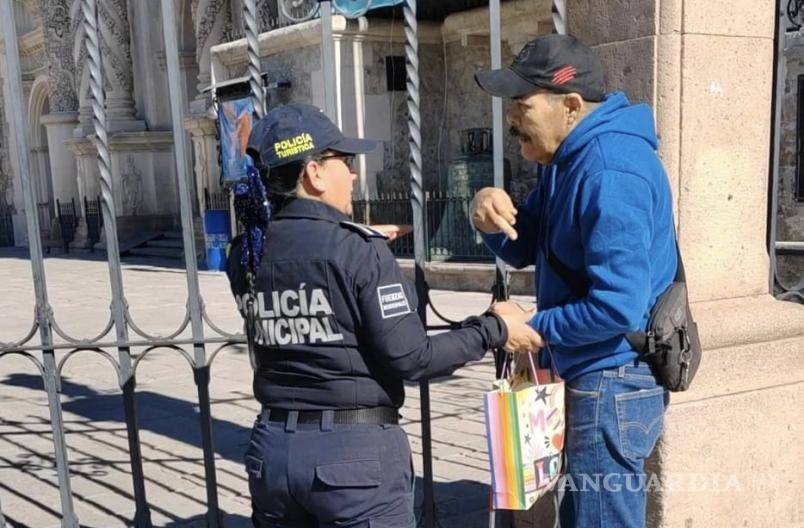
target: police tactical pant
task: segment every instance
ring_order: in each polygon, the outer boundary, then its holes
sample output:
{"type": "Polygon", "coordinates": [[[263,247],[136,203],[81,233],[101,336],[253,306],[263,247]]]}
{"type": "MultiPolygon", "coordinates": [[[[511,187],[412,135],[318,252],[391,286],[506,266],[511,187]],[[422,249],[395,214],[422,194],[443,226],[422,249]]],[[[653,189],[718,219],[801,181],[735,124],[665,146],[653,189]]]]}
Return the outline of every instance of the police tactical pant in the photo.
{"type": "Polygon", "coordinates": [[[245,456],[253,511],[252,520],[256,528],[327,528],[331,527],[368,528],[414,528],[413,488],[414,478],[410,448],[406,435],[399,425],[334,425],[324,410],[321,423],[296,423],[292,411],[285,421],[269,421],[269,411],[265,410],[256,421],[245,456]]]}
{"type": "Polygon", "coordinates": [[[659,481],[645,474],[645,461],[652,451],[663,428],[663,417],[669,400],[668,393],[657,381],[646,362],[637,363],[585,374],[566,383],[566,442],[565,449],[567,472],[558,486],[563,486],[560,514],[561,528],[641,528],[645,527],[646,492],[650,490],[658,491],[659,481]]]}

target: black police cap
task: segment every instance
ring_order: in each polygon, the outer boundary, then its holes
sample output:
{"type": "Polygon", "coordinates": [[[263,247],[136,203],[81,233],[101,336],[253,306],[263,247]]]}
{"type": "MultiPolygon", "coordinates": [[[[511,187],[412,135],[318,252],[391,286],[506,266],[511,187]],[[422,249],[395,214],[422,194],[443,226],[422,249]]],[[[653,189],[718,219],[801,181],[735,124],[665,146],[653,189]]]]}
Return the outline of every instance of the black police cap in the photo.
{"type": "Polygon", "coordinates": [[[376,148],[377,142],[371,139],[346,138],[321,109],[311,105],[299,103],[292,103],[274,108],[255,124],[250,134],[246,151],[253,158],[258,159],[270,168],[301,160],[328,150],[349,154],[360,154],[370,152],[376,148]]]}
{"type": "Polygon", "coordinates": [[[572,36],[552,34],[536,38],[526,44],[509,67],[475,73],[475,80],[483,90],[494,96],[512,98],[524,96],[540,88],[557,93],[579,93],[585,100],[595,102],[601,101],[605,94],[603,67],[591,49],[572,36]]]}

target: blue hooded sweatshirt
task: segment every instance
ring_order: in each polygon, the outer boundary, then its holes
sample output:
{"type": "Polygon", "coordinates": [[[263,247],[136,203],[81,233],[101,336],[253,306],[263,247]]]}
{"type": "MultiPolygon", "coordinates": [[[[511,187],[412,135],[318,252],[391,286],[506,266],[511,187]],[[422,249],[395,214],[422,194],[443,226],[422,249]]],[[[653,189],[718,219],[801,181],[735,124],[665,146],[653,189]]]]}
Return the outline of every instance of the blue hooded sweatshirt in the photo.
{"type": "Polygon", "coordinates": [[[650,310],[675,277],[677,262],[672,196],[667,176],[656,151],[658,144],[652,112],[646,104],[632,105],[622,92],[608,95],[596,109],[583,119],[562,143],[533,190],[518,208],[516,227],[519,237],[514,242],[501,233],[483,235],[485,242],[494,253],[516,269],[535,264],[538,311],[530,323],[550,345],[558,372],[566,381],[589,372],[632,363],[638,354],[625,338],[625,334],[646,328],[650,310]],[[558,273],[547,264],[544,249],[546,242],[558,260],[590,288],[585,297],[577,298],[558,273]]]}

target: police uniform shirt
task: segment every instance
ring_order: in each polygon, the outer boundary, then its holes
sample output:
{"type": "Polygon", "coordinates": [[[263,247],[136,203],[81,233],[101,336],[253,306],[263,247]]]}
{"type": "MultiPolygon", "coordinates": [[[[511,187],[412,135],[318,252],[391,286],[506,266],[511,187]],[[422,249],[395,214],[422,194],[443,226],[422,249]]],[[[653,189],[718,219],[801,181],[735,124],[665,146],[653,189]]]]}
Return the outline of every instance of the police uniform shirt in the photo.
{"type": "MultiPolygon", "coordinates": [[[[403,276],[384,235],[366,226],[352,223],[346,215],[321,202],[305,199],[293,199],[269,223],[261,264],[255,276],[256,347],[255,397],[266,407],[296,410],[348,409],[380,406],[400,407],[404,399],[403,380],[416,380],[448,374],[469,361],[481,359],[486,350],[504,345],[507,338],[505,327],[494,314],[471,317],[462,322],[460,329],[428,337],[416,310],[418,301],[411,283],[403,276]]],[[[242,239],[235,239],[226,270],[239,308],[244,315],[249,293],[244,268],[240,263],[242,239]]]]}

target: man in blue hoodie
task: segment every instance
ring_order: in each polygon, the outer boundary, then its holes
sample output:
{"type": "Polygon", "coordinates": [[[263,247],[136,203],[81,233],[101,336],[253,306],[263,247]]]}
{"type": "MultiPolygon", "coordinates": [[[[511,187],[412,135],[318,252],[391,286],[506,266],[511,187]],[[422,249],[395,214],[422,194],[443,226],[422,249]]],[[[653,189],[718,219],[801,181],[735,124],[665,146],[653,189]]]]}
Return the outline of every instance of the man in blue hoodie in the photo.
{"type": "Polygon", "coordinates": [[[668,395],[624,335],[646,328],[651,308],[675,278],[677,263],[672,197],[668,179],[657,153],[658,142],[652,113],[648,105],[632,105],[622,92],[605,94],[602,65],[593,52],[572,36],[546,35],[528,43],[509,67],[475,74],[479,86],[491,95],[512,99],[505,117],[520,144],[522,157],[541,166],[537,186],[517,208],[502,189],[487,188],[478,192],[473,202],[472,221],[492,251],[516,269],[535,264],[538,311],[530,322],[552,353],[553,366],[566,381],[567,400],[566,476],[560,509],[562,528],[643,527],[645,522],[646,491],[653,482],[646,479],[644,465],[662,430],[668,395]]]}

